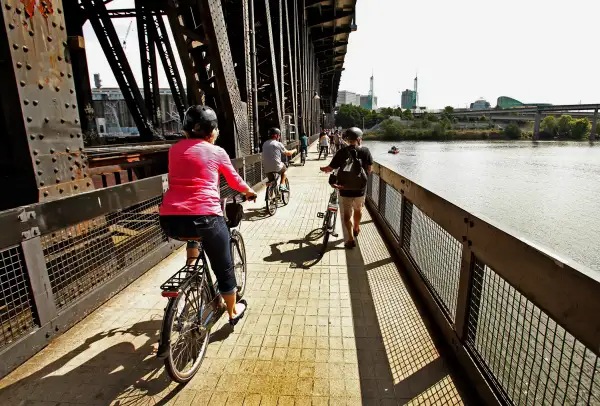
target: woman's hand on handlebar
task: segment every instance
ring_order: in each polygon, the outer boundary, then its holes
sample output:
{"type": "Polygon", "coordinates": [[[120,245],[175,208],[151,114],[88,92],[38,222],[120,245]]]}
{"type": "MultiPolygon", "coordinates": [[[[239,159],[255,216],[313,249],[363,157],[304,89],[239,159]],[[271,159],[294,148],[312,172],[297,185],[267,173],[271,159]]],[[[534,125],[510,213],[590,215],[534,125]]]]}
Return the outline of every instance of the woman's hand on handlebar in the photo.
{"type": "Polygon", "coordinates": [[[251,189],[247,190],[249,191],[244,192],[244,194],[246,198],[246,200],[250,201],[254,201],[257,199],[257,195],[255,191],[251,189]]]}

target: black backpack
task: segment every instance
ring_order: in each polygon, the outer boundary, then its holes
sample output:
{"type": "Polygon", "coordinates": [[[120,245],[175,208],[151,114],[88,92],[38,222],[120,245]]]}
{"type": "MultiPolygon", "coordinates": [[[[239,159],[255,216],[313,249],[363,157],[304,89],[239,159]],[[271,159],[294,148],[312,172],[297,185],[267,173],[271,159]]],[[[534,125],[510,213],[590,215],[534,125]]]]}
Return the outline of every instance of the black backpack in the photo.
{"type": "Polygon", "coordinates": [[[349,155],[344,165],[339,168],[337,175],[337,180],[344,190],[364,190],[367,184],[368,178],[367,174],[362,165],[362,160],[358,158],[358,152],[356,147],[349,147],[347,150],[349,155]]]}

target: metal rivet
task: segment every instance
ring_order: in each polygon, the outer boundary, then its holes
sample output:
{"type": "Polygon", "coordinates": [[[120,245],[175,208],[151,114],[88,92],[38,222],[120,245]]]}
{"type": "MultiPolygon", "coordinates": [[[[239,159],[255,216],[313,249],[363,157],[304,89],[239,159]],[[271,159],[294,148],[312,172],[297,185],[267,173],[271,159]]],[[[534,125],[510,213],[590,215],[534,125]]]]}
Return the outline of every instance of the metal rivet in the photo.
{"type": "Polygon", "coordinates": [[[62,25],[60,25],[60,30],[63,31],[65,30],[65,27],[62,25]]]}
{"type": "Polygon", "coordinates": [[[68,160],[72,160],[72,156],[69,155],[68,158],[68,160]]]}
{"type": "Polygon", "coordinates": [[[44,137],[44,135],[43,134],[39,134],[39,138],[41,141],[44,137]]]}
{"type": "Polygon", "coordinates": [[[33,67],[29,64],[26,64],[26,68],[27,70],[31,70],[32,68],[33,67]]]}
{"type": "Polygon", "coordinates": [[[62,10],[59,8],[57,8],[57,10],[58,14],[62,14],[62,10]]]}
{"type": "Polygon", "coordinates": [[[68,147],[66,147],[66,152],[70,152],[70,148],[68,147]]]}
{"type": "Polygon", "coordinates": [[[19,48],[18,44],[14,43],[16,44],[13,44],[13,49],[17,50],[19,48]]]}
{"type": "Polygon", "coordinates": [[[28,30],[28,34],[31,36],[34,36],[34,31],[32,30],[28,30]]]}
{"type": "Polygon", "coordinates": [[[72,171],[74,170],[74,166],[70,166],[69,168],[71,172],[72,171]]]}
{"type": "Polygon", "coordinates": [[[80,120],[76,119],[74,121],[75,124],[79,123],[79,121],[80,120]]]}
{"type": "Polygon", "coordinates": [[[71,73],[67,73],[67,77],[70,78],[72,78],[72,74],[71,73]]]}
{"type": "Polygon", "coordinates": [[[44,184],[44,181],[41,181],[39,182],[40,186],[44,186],[45,182],[44,184]]]}
{"type": "Polygon", "coordinates": [[[26,82],[24,81],[20,81],[20,85],[23,87],[26,86],[26,82]]]}
{"type": "Polygon", "coordinates": [[[50,149],[50,154],[54,154],[55,153],[55,149],[53,148],[50,149]]]}
{"type": "Polygon", "coordinates": [[[68,108],[70,107],[70,104],[69,103],[65,103],[65,107],[68,108]]]}
{"type": "Polygon", "coordinates": [[[83,167],[81,168],[86,168],[86,165],[84,164],[80,165],[83,167]]]}
{"type": "Polygon", "coordinates": [[[8,26],[10,29],[14,29],[16,27],[11,23],[9,23],[8,26]]]}
{"type": "Polygon", "coordinates": [[[6,4],[5,7],[7,10],[11,10],[11,8],[12,8],[10,4],[6,4]]]}
{"type": "Polygon", "coordinates": [[[17,68],[21,68],[22,67],[22,63],[21,62],[17,62],[16,64],[17,68]]]}
{"type": "Polygon", "coordinates": [[[60,87],[56,86],[55,89],[56,92],[59,92],[60,91],[60,87]]]}
{"type": "Polygon", "coordinates": [[[78,133],[77,136],[77,138],[80,138],[81,136],[82,135],[78,133]]]}
{"type": "Polygon", "coordinates": [[[42,162],[38,159],[35,160],[36,165],[38,165],[42,162]]]}
{"type": "Polygon", "coordinates": [[[62,61],[63,57],[62,59],[62,56],[58,55],[60,56],[57,57],[58,61],[62,61]]]}
{"type": "Polygon", "coordinates": [[[34,155],[38,155],[39,153],[39,152],[36,148],[33,152],[34,155]]]}
{"type": "Polygon", "coordinates": [[[60,76],[63,77],[65,76],[64,72],[60,72],[60,76]]]}
{"type": "Polygon", "coordinates": [[[74,93],[74,89],[70,89],[70,93],[73,94],[74,93]]]}
{"type": "Polygon", "coordinates": [[[39,89],[43,89],[44,87],[44,86],[43,82],[39,81],[38,84],[39,89]]]}
{"type": "Polygon", "coordinates": [[[58,168],[55,167],[54,170],[55,173],[58,173],[59,172],[58,168]]]}
{"type": "Polygon", "coordinates": [[[76,177],[73,175],[71,177],[72,180],[75,180],[76,177]]]}
{"type": "Polygon", "coordinates": [[[62,117],[61,120],[60,120],[63,125],[65,122],[65,121],[62,117]]]}
{"type": "MultiPolygon", "coordinates": [[[[78,189],[78,185],[74,185],[74,189],[77,190],[78,189]]],[[[75,178],[73,175],[72,179],[75,180],[75,178]]]]}
{"type": "MultiPolygon", "coordinates": [[[[89,187],[91,184],[92,183],[88,182],[85,184],[89,187]]],[[[87,175],[86,174],[86,176],[87,176],[87,175]]]]}
{"type": "Polygon", "coordinates": [[[79,150],[82,151],[83,151],[83,147],[79,147],[79,150]]]}
{"type": "Polygon", "coordinates": [[[30,135],[30,139],[33,140],[35,140],[35,136],[34,135],[30,135]]]}
{"type": "Polygon", "coordinates": [[[74,138],[74,134],[71,133],[70,136],[72,138],[74,138]]]}
{"type": "Polygon", "coordinates": [[[39,104],[38,100],[34,100],[33,103],[34,106],[37,106],[39,104]]]}
{"type": "Polygon", "coordinates": [[[59,193],[61,193],[61,195],[64,191],[65,190],[61,188],[60,190],[59,188],[59,193]]]}
{"type": "Polygon", "coordinates": [[[38,175],[42,175],[44,173],[40,170],[38,170],[37,173],[38,175]]]}
{"type": "Polygon", "coordinates": [[[57,158],[56,157],[52,157],[52,162],[57,162],[57,158]]]}
{"type": "Polygon", "coordinates": [[[32,122],[33,118],[32,120],[32,117],[28,116],[27,118],[27,122],[32,122]]]}
{"type": "MultiPolygon", "coordinates": [[[[49,196],[49,192],[48,191],[44,191],[44,195],[45,197],[49,196]]],[[[47,332],[46,337],[49,338],[49,333],[48,334],[47,332]]]]}
{"type": "Polygon", "coordinates": [[[56,178],[56,183],[60,183],[61,181],[59,177],[56,178]]]}
{"type": "Polygon", "coordinates": [[[53,27],[57,27],[57,23],[54,21],[53,20],[52,25],[53,27]]]}
{"type": "Polygon", "coordinates": [[[76,104],[74,104],[72,106],[74,110],[76,108],[76,104]]]}
{"type": "Polygon", "coordinates": [[[28,99],[24,99],[24,104],[27,105],[29,104],[29,100],[28,99]]]}
{"type": "Polygon", "coordinates": [[[29,50],[27,46],[23,46],[23,50],[26,54],[29,50]]]}
{"type": "Polygon", "coordinates": [[[48,117],[45,117],[44,119],[45,123],[49,123],[49,121],[50,121],[48,117]]]}
{"type": "Polygon", "coordinates": [[[15,11],[17,14],[21,14],[21,12],[22,12],[20,8],[16,8],[15,11]]]}
{"type": "Polygon", "coordinates": [[[68,42],[64,41],[62,42],[63,46],[67,47],[67,43],[68,42]]]}

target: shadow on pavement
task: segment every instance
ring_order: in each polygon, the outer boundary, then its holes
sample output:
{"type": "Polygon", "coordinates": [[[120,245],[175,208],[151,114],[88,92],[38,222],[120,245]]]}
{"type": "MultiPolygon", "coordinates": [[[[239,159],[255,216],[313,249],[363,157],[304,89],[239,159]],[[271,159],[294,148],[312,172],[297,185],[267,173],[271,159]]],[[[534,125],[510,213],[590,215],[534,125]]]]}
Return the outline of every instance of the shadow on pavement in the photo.
{"type": "MultiPolygon", "coordinates": [[[[152,404],[163,405],[173,399],[183,387],[172,382],[163,368],[164,363],[156,358],[154,344],[158,341],[161,324],[161,320],[138,322],[127,329],[113,329],[99,333],[47,365],[37,368],[34,373],[14,382],[0,391],[0,404],[28,404],[37,402],[52,402],[47,404],[74,404],[129,405],[152,401],[152,404]],[[126,342],[118,335],[130,335],[126,342]]],[[[42,351],[40,359],[45,357],[42,351]]]]}
{"type": "Polygon", "coordinates": [[[245,209],[243,220],[253,222],[262,220],[271,216],[268,212],[265,207],[260,207],[262,208],[253,208],[245,209]]]}

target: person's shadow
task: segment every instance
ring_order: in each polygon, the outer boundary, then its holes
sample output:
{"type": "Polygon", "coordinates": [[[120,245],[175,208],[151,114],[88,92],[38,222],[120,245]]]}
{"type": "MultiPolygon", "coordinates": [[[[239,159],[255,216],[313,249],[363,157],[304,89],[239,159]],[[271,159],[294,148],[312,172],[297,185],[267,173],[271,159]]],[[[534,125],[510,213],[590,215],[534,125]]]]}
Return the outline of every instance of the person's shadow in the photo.
{"type": "MultiPolygon", "coordinates": [[[[322,258],[320,254],[322,248],[319,240],[323,237],[323,229],[319,228],[311,231],[304,239],[291,240],[284,242],[280,242],[271,244],[271,254],[262,259],[267,262],[274,262],[289,263],[291,268],[295,268],[308,269],[318,264],[322,258]],[[286,244],[298,244],[299,248],[283,251],[279,247],[286,244]]],[[[329,242],[328,249],[336,249],[335,246],[343,242],[343,239],[336,242],[329,242]]]]}
{"type": "MultiPolygon", "coordinates": [[[[183,386],[173,383],[164,370],[162,361],[157,359],[155,353],[162,320],[152,320],[137,323],[130,327],[122,329],[117,328],[99,333],[89,338],[82,344],[31,374],[5,387],[0,390],[0,404],[28,404],[27,401],[41,401],[62,403],[128,405],[156,396],[156,404],[164,404],[173,399],[183,386]],[[119,341],[117,336],[126,334],[134,337],[128,337],[126,341],[119,341]]],[[[53,354],[49,350],[47,355],[40,356],[40,360],[53,354]]]]}
{"type": "Polygon", "coordinates": [[[262,207],[258,208],[246,208],[245,211],[243,219],[245,221],[251,221],[249,222],[259,221],[263,219],[267,218],[271,216],[266,207],[262,207]]]}

